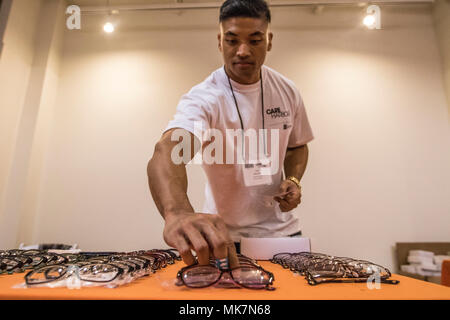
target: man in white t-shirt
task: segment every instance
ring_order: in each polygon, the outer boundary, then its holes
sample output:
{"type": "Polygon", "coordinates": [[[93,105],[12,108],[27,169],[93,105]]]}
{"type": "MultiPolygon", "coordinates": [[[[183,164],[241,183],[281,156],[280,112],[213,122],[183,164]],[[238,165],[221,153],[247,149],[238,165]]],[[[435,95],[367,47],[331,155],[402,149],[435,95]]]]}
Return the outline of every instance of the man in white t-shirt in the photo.
{"type": "Polygon", "coordinates": [[[164,238],[167,244],[178,249],[184,261],[188,264],[196,262],[190,250],[195,250],[199,264],[208,264],[211,255],[218,261],[228,258],[230,267],[238,265],[235,244],[243,237],[281,237],[301,234],[298,218],[291,211],[301,203],[301,191],[300,182],[306,167],[308,156],[307,144],[313,137],[302,99],[294,83],[272,69],[263,65],[267,52],[271,50],[273,34],[269,31],[270,13],[265,0],[226,0],[220,8],[220,32],[218,36],[219,49],[223,56],[224,66],[215,71],[201,83],[195,86],[181,98],[174,118],[169,124],[157,145],[148,166],[149,185],[154,200],[165,221],[164,238]],[[187,180],[185,164],[189,161],[200,160],[207,177],[205,205],[201,213],[194,211],[187,196],[187,180]]]}

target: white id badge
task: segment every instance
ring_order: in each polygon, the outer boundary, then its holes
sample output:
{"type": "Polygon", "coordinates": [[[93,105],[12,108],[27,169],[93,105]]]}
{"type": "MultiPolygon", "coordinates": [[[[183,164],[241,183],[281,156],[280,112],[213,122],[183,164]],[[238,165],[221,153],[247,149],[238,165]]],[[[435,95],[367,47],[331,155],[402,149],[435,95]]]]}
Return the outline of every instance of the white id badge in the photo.
{"type": "Polygon", "coordinates": [[[262,185],[271,185],[272,183],[271,166],[270,162],[266,161],[259,161],[254,163],[247,163],[243,165],[244,184],[248,187],[262,185]]]}

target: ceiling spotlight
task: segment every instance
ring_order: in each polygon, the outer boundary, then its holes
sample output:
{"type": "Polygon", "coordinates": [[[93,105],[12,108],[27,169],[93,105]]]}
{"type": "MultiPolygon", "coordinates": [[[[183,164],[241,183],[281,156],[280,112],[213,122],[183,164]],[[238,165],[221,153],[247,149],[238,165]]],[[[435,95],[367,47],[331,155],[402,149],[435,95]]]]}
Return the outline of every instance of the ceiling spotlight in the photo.
{"type": "Polygon", "coordinates": [[[111,13],[112,15],[114,10],[110,10],[110,2],[111,1],[107,0],[108,14],[108,19],[106,23],[104,24],[103,29],[106,33],[110,33],[114,32],[115,29],[113,24],[109,21],[111,21],[111,13]]]}
{"type": "Polygon", "coordinates": [[[372,15],[368,15],[364,18],[363,23],[363,24],[369,28],[373,27],[376,21],[375,17],[372,15]]]}
{"type": "Polygon", "coordinates": [[[110,33],[114,32],[114,25],[112,23],[108,22],[103,26],[103,28],[106,33],[110,33]]]}

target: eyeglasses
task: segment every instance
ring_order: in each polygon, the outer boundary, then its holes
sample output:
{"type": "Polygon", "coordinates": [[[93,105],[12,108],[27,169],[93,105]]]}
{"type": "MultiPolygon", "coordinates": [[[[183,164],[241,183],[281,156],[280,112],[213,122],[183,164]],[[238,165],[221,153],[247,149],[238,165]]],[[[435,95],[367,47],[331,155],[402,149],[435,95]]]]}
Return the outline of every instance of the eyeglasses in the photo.
{"type": "Polygon", "coordinates": [[[210,265],[203,265],[195,264],[182,268],[177,274],[177,285],[181,286],[184,285],[191,288],[203,288],[215,285],[222,287],[231,288],[242,287],[250,289],[257,289],[276,290],[272,286],[274,279],[274,275],[257,264],[255,260],[249,258],[242,255],[238,255],[240,266],[235,268],[227,269],[222,270],[216,267],[213,260],[210,260],[210,265]]]}
{"type": "Polygon", "coordinates": [[[144,256],[151,257],[155,260],[152,266],[155,270],[162,268],[164,268],[169,264],[173,264],[177,261],[181,261],[181,256],[176,253],[176,249],[168,249],[164,250],[158,249],[154,249],[152,250],[146,250],[134,251],[126,254],[129,255],[139,255],[144,256]]]}
{"type": "Polygon", "coordinates": [[[47,266],[31,271],[25,276],[25,281],[28,286],[35,286],[57,281],[77,273],[77,277],[82,281],[90,282],[103,283],[111,282],[126,272],[117,265],[111,264],[91,263],[84,265],[69,265],[47,266]]]}
{"type": "Polygon", "coordinates": [[[0,273],[8,273],[10,274],[36,268],[42,266],[49,265],[53,265],[65,263],[69,261],[69,257],[63,254],[59,254],[48,252],[45,250],[27,250],[14,249],[10,250],[0,250],[0,273]]]}
{"type": "Polygon", "coordinates": [[[282,265],[284,268],[288,268],[292,271],[304,275],[310,285],[316,285],[322,283],[326,283],[367,282],[371,276],[376,276],[381,283],[398,284],[398,280],[388,280],[391,275],[390,271],[386,268],[364,260],[359,260],[346,257],[337,257],[319,253],[301,252],[297,253],[278,253],[270,260],[274,263],[282,265]]]}
{"type": "MultiPolygon", "coordinates": [[[[87,253],[60,255],[56,255],[56,259],[50,254],[41,252],[39,253],[34,253],[33,257],[43,257],[47,254],[51,259],[34,267],[30,266],[33,270],[29,271],[25,276],[25,282],[28,287],[39,286],[47,286],[52,287],[65,286],[71,281],[78,282],[82,286],[98,286],[103,285],[109,287],[115,287],[133,281],[138,278],[149,275],[166,266],[182,258],[176,254],[176,249],[162,250],[154,249],[152,250],[144,250],[125,253],[119,253],[113,252],[96,254],[91,252],[87,253]]],[[[10,259],[8,255],[0,256],[0,267],[3,269],[19,268],[24,266],[24,257],[16,253],[15,259],[10,259]]],[[[28,265],[32,259],[27,260],[28,265]]]]}

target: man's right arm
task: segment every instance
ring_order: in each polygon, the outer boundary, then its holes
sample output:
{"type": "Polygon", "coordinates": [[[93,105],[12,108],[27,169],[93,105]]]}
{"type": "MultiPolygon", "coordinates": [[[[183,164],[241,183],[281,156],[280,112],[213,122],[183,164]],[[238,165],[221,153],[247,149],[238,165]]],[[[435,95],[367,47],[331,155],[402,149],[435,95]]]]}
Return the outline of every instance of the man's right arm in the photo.
{"type": "MultiPolygon", "coordinates": [[[[164,220],[169,214],[183,211],[190,212],[194,212],[187,196],[187,188],[188,184],[185,164],[183,163],[176,165],[171,158],[172,151],[179,142],[171,140],[173,131],[178,129],[173,129],[164,133],[160,140],[156,145],[152,159],[149,161],[147,170],[148,176],[148,180],[151,193],[157,207],[164,220]]],[[[192,159],[198,148],[195,148],[195,138],[191,133],[191,152],[190,159],[192,159]]]]}
{"type": "MultiPolygon", "coordinates": [[[[185,263],[189,265],[195,262],[191,249],[196,252],[200,264],[208,264],[210,255],[220,259],[228,257],[231,268],[238,265],[234,244],[230,239],[227,228],[221,218],[217,215],[195,213],[187,195],[188,184],[185,163],[177,164],[172,160],[172,150],[181,142],[172,140],[172,134],[174,130],[184,130],[184,137],[190,137],[191,150],[188,156],[191,160],[200,147],[200,142],[192,133],[180,128],[167,131],[156,145],[152,159],[149,161],[147,169],[149,186],[152,196],[159,211],[165,220],[165,224],[163,236],[166,243],[179,251],[185,263]]],[[[183,159],[187,155],[179,154],[183,159]]]]}

